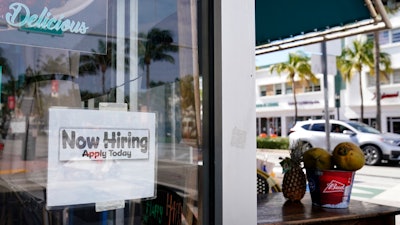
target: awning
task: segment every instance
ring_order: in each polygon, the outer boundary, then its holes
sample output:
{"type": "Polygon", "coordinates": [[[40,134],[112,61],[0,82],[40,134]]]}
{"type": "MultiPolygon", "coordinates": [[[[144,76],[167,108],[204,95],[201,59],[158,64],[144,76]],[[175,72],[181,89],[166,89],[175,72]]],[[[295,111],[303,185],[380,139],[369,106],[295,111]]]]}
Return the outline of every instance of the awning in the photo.
{"type": "Polygon", "coordinates": [[[304,45],[341,38],[358,34],[392,28],[381,0],[306,0],[302,1],[296,0],[284,0],[278,1],[260,0],[256,0],[256,7],[255,12],[256,18],[256,54],[258,55],[271,52],[294,47],[304,45]]]}

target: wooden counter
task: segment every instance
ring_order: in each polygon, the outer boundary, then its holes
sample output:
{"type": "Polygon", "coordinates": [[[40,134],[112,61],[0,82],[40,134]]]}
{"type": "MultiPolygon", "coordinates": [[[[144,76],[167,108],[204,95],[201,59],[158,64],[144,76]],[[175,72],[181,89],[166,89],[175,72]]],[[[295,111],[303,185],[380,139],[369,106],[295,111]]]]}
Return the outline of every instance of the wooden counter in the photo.
{"type": "Polygon", "coordinates": [[[307,193],[301,201],[297,203],[293,203],[285,200],[282,193],[271,193],[258,198],[257,210],[258,224],[330,224],[343,224],[350,225],[354,224],[361,225],[376,225],[380,224],[385,225],[395,225],[395,215],[400,214],[400,209],[398,208],[353,200],[350,200],[350,204],[348,208],[342,209],[337,209],[325,208],[313,205],[309,193],[307,193]]]}

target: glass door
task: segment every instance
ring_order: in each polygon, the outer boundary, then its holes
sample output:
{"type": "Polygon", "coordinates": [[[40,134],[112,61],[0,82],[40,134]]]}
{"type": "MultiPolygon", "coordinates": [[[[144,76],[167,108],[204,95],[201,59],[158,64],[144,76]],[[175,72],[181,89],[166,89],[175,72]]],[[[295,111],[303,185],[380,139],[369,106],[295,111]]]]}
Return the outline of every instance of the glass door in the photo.
{"type": "Polygon", "coordinates": [[[200,183],[199,173],[202,163],[202,78],[199,74],[198,9],[197,1],[191,0],[95,0],[35,0],[8,0],[0,2],[0,53],[1,99],[0,188],[0,221],[5,221],[9,224],[164,224],[199,224],[201,216],[200,183]]]}

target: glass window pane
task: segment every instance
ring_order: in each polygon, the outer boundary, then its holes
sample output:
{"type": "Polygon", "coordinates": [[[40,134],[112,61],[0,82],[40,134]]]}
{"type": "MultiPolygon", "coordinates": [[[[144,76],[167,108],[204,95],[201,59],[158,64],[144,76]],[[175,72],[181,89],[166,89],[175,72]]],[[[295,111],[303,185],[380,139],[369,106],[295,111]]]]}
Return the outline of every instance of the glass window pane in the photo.
{"type": "MultiPolygon", "coordinates": [[[[379,32],[379,42],[381,45],[385,44],[389,44],[390,40],[389,39],[389,31],[382,31],[384,32],[379,32]]],[[[372,34],[367,34],[367,39],[370,40],[374,40],[374,34],[370,33],[372,34]]]]}
{"type": "Polygon", "coordinates": [[[368,33],[370,34],[367,34],[367,40],[373,40],[374,39],[374,35],[372,33],[368,33]]]}
{"type": "Polygon", "coordinates": [[[400,42],[400,29],[396,29],[392,30],[392,42],[395,43],[400,42]]]}
{"type": "Polygon", "coordinates": [[[306,86],[304,89],[305,92],[312,92],[313,91],[313,87],[311,86],[306,86]]]}
{"type": "Polygon", "coordinates": [[[384,32],[380,32],[379,35],[379,42],[381,45],[386,44],[390,43],[389,42],[389,31],[382,31],[384,32]]]}
{"type": "Polygon", "coordinates": [[[286,84],[285,82],[285,93],[287,94],[291,94],[293,92],[292,87],[292,85],[291,84],[287,82],[286,84]]]}
{"type": "Polygon", "coordinates": [[[267,95],[267,91],[265,90],[267,90],[266,86],[261,86],[260,89],[260,96],[266,96],[267,95]]]}
{"type": "Polygon", "coordinates": [[[400,83],[400,70],[395,70],[393,74],[393,83],[400,83]]]}
{"type": "Polygon", "coordinates": [[[376,77],[371,75],[370,75],[369,71],[367,74],[366,72],[367,82],[368,87],[372,87],[376,86],[376,77]]]}
{"type": "Polygon", "coordinates": [[[126,224],[135,220],[135,224],[167,223],[173,219],[179,224],[198,224],[200,208],[198,177],[202,163],[202,78],[199,74],[197,5],[195,1],[81,0],[44,0],[15,2],[7,0],[0,3],[0,49],[1,101],[2,105],[0,147],[4,145],[0,162],[0,180],[3,188],[0,196],[3,211],[0,221],[6,221],[5,215],[14,215],[10,219],[17,224],[66,224],[115,224],[118,220],[126,224]],[[49,18],[45,28],[30,24],[23,27],[5,19],[18,6],[30,10],[30,14],[16,16],[20,21],[29,16],[31,21],[45,14],[49,18]],[[156,214],[155,209],[173,207],[170,213],[156,214]]]}
{"type": "Polygon", "coordinates": [[[315,123],[317,124],[313,124],[311,128],[312,131],[325,131],[325,124],[321,123],[315,123]]]}
{"type": "MultiPolygon", "coordinates": [[[[373,75],[372,75],[368,72],[367,74],[366,72],[367,78],[367,80],[368,84],[367,82],[368,87],[375,87],[376,85],[376,78],[375,74],[373,75]]],[[[390,84],[390,76],[381,75],[380,78],[380,83],[381,85],[390,84]]]]}
{"type": "Polygon", "coordinates": [[[268,96],[273,96],[274,94],[274,87],[271,83],[271,85],[266,85],[267,95],[268,96]]]}
{"type": "Polygon", "coordinates": [[[281,95],[282,93],[282,85],[280,84],[275,84],[274,86],[275,90],[275,94],[277,95],[281,95]]]}
{"type": "Polygon", "coordinates": [[[302,82],[296,81],[295,84],[296,94],[303,93],[304,93],[304,89],[303,84],[302,82]]]}
{"type": "Polygon", "coordinates": [[[385,85],[390,84],[390,74],[386,75],[380,75],[380,83],[381,85],[385,85]]]}

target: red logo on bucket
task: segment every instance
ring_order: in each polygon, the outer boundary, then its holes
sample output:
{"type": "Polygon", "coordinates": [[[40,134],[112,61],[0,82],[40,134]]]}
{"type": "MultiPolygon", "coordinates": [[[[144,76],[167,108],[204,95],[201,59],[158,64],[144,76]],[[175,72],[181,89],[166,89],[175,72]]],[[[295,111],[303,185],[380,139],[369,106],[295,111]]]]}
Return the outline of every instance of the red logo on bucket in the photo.
{"type": "Polygon", "coordinates": [[[331,180],[326,186],[324,190],[323,189],[323,193],[330,193],[339,192],[343,192],[345,191],[345,187],[346,185],[340,182],[335,180],[331,180]]]}

